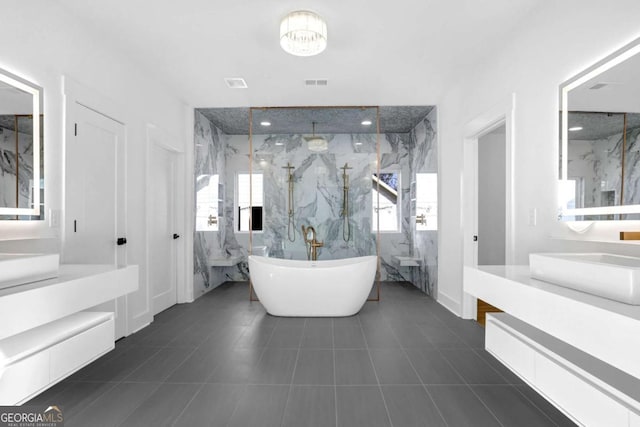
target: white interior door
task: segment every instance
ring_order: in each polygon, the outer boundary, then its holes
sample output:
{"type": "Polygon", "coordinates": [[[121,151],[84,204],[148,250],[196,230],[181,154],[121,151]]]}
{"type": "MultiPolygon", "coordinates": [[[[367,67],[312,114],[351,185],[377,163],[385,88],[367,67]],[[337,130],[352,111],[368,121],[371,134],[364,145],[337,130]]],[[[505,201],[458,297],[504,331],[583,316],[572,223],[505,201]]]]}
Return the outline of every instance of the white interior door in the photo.
{"type": "MultiPolygon", "coordinates": [[[[64,244],[63,257],[64,263],[126,265],[126,250],[124,245],[117,245],[117,237],[124,237],[125,227],[125,143],[125,130],[122,124],[82,105],[75,104],[72,112],[75,123],[75,136],[67,141],[66,150],[65,240],[64,244]]],[[[116,323],[116,339],[126,335],[126,298],[122,297],[101,305],[94,309],[114,312],[116,323]]]]}
{"type": "Polygon", "coordinates": [[[174,192],[176,177],[177,153],[151,142],[150,153],[150,180],[149,185],[150,197],[148,223],[150,260],[149,278],[152,295],[153,314],[155,315],[177,303],[176,274],[176,245],[175,241],[178,237],[175,230],[175,201],[174,192]]]}

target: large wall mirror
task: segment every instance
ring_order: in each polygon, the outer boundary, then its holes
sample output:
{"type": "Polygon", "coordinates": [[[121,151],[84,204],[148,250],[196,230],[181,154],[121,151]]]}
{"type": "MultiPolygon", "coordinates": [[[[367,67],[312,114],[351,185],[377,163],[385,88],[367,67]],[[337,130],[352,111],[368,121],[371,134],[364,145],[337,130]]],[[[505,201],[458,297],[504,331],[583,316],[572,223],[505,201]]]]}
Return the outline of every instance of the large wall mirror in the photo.
{"type": "Polygon", "coordinates": [[[640,38],[561,85],[561,118],[560,123],[561,147],[560,164],[561,172],[560,203],[563,220],[605,220],[640,219],[640,38]]]}
{"type": "Polygon", "coordinates": [[[0,69],[0,220],[33,220],[44,219],[44,193],[43,175],[42,101],[43,93],[42,88],[12,74],[0,69]]]}

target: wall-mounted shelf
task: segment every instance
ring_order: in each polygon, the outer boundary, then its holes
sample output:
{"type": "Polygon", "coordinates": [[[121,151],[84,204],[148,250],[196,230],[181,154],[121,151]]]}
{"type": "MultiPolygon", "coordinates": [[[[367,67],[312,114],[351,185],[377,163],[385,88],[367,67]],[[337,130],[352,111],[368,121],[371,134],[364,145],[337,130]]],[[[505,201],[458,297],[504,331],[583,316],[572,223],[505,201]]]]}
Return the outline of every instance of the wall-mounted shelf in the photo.
{"type": "Polygon", "coordinates": [[[211,267],[229,267],[234,266],[238,264],[244,260],[244,256],[231,256],[233,257],[221,258],[210,258],[209,263],[211,267]]]}
{"type": "Polygon", "coordinates": [[[0,405],[14,405],[21,404],[89,363],[114,348],[114,312],[88,312],[82,311],[137,290],[139,278],[138,265],[119,268],[109,265],[62,265],[58,268],[58,277],[6,288],[0,290],[0,405]]]}
{"type": "Polygon", "coordinates": [[[401,256],[393,255],[393,259],[402,267],[420,266],[422,259],[418,257],[401,256]]]}

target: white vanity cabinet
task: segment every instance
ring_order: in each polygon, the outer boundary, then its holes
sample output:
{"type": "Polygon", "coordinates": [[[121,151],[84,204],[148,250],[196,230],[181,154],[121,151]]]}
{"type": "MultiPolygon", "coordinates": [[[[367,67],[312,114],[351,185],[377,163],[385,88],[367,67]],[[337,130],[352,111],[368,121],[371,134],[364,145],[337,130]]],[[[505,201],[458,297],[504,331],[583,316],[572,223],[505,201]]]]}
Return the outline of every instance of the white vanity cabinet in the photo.
{"type": "Polygon", "coordinates": [[[128,266],[123,268],[101,265],[61,265],[57,278],[17,286],[0,290],[0,405],[15,405],[23,403],[114,348],[114,313],[82,311],[136,290],[138,286],[138,266],[128,266]]]}
{"type": "Polygon", "coordinates": [[[465,267],[464,291],[502,309],[506,313],[488,314],[486,327],[485,344],[487,350],[553,404],[580,425],[591,426],[607,426],[640,427],[640,339],[640,307],[614,301],[530,278],[528,266],[484,266],[476,268],[465,267]]]}

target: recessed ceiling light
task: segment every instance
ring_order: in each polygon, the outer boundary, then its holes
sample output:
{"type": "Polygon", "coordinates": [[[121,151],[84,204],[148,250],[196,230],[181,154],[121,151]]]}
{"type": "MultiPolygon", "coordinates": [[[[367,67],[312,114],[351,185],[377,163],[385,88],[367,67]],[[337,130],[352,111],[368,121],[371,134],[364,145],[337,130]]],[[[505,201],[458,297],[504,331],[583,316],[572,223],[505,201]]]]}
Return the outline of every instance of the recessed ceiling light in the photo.
{"type": "Polygon", "coordinates": [[[372,124],[372,121],[370,120],[365,120],[361,122],[361,125],[366,126],[368,126],[372,124]]]}
{"type": "Polygon", "coordinates": [[[229,88],[234,89],[239,89],[248,88],[248,86],[246,82],[243,78],[237,77],[239,78],[224,78],[225,82],[229,88]]]}
{"type": "Polygon", "coordinates": [[[579,126],[573,126],[575,127],[571,127],[567,130],[572,132],[576,131],[579,131],[583,129],[583,127],[579,126]]]}
{"type": "Polygon", "coordinates": [[[266,127],[271,126],[271,122],[267,121],[261,121],[260,124],[261,126],[265,126],[266,127]]]}
{"type": "Polygon", "coordinates": [[[360,142],[356,142],[355,145],[361,145],[364,143],[360,142]]]}

